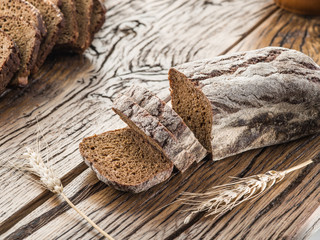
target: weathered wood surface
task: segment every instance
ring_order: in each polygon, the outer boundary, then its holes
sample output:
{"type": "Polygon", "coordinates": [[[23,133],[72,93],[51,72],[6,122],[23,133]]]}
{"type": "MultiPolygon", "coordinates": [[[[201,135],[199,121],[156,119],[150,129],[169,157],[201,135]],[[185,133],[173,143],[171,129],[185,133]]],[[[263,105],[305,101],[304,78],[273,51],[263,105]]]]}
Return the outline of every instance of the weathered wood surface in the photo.
{"type": "MultiPolygon", "coordinates": [[[[245,176],[263,172],[275,167],[279,170],[288,168],[301,162],[303,158],[310,158],[316,153],[316,149],[307,152],[305,148],[312,149],[317,143],[317,137],[312,137],[293,142],[285,146],[277,146],[248,152],[219,162],[205,161],[193,166],[184,174],[175,173],[168,182],[159,185],[147,192],[134,195],[120,192],[104,186],[101,182],[98,182],[90,169],[84,172],[66,187],[66,192],[80,208],[85,209],[88,214],[116,239],[170,239],[181,234],[180,239],[197,239],[201,237],[213,237],[216,233],[207,234],[208,230],[218,230],[220,239],[238,239],[229,237],[231,233],[235,235],[238,231],[247,230],[251,222],[257,219],[259,223],[258,227],[264,224],[274,230],[278,229],[283,223],[278,213],[286,212],[287,208],[293,207],[287,214],[296,213],[296,209],[311,210],[307,205],[313,201],[317,201],[317,196],[320,192],[309,187],[310,184],[316,187],[318,181],[311,177],[320,172],[320,166],[312,166],[299,172],[294,173],[287,179],[270,192],[253,204],[242,205],[217,220],[217,224],[211,219],[203,219],[203,214],[199,214],[187,225],[182,224],[187,213],[181,212],[186,208],[177,203],[167,206],[165,205],[173,202],[182,191],[201,191],[213,185],[229,182],[228,176],[245,176]],[[296,197],[297,191],[311,193],[307,201],[296,197]],[[264,212],[268,213],[268,217],[277,222],[271,223],[258,216],[264,212]],[[284,206],[288,205],[286,209],[283,208],[283,199],[278,196],[284,190],[280,195],[286,198],[284,206]],[[306,204],[300,207],[301,201],[306,204]],[[234,227],[237,231],[233,231],[234,227]]],[[[53,197],[7,232],[8,239],[15,239],[20,236],[27,236],[31,239],[42,239],[47,236],[57,236],[61,239],[98,239],[99,234],[80,220],[66,204],[53,197]]],[[[253,226],[255,237],[262,237],[253,226]]],[[[289,220],[287,226],[293,223],[289,220]]]]}
{"type": "MultiPolygon", "coordinates": [[[[48,60],[46,65],[37,76],[38,81],[23,92],[14,91],[1,99],[0,107],[1,147],[1,159],[5,162],[9,162],[16,158],[23,151],[22,146],[36,142],[36,118],[43,129],[47,140],[50,145],[58,144],[54,148],[52,163],[61,176],[72,175],[72,169],[76,167],[83,162],[78,152],[78,144],[83,137],[115,128],[112,124],[120,122],[111,111],[111,98],[117,93],[136,82],[158,93],[165,92],[168,96],[167,69],[173,64],[181,63],[196,55],[192,50],[197,52],[200,57],[208,56],[208,43],[211,43],[212,54],[218,54],[224,49],[228,48],[244,34],[272,12],[275,7],[268,2],[262,1],[251,1],[243,8],[243,12],[239,13],[238,8],[243,5],[241,1],[227,2],[216,5],[208,4],[198,1],[175,1],[172,5],[170,1],[156,1],[145,4],[141,2],[107,1],[108,19],[97,36],[92,48],[88,51],[84,57],[76,56],[62,56],[48,60]],[[193,21],[199,14],[200,8],[203,13],[203,22],[193,26],[193,21]],[[229,10],[233,20],[223,24],[219,22],[229,10]],[[196,34],[188,34],[188,29],[191,27],[204,29],[196,34]],[[189,47],[199,43],[199,39],[205,42],[204,49],[199,47],[193,48],[189,47]],[[206,35],[207,39],[201,37],[204,30],[211,29],[211,35],[206,35]],[[224,35],[228,35],[228,41],[216,41],[218,36],[222,39],[224,35]],[[177,27],[172,30],[172,23],[177,27]],[[181,36],[177,41],[176,36],[181,36]],[[249,16],[248,20],[242,20],[249,16]]],[[[33,184],[19,177],[14,185],[7,182],[2,185],[2,196],[0,202],[0,227],[0,233],[8,226],[7,221],[14,213],[21,215],[20,209],[31,204],[43,191],[33,184]],[[14,203],[11,196],[15,195],[14,203]]],[[[10,174],[7,170],[2,168],[0,174],[4,179],[8,179],[10,174]]]]}
{"type": "MultiPolygon", "coordinates": [[[[196,215],[188,225],[182,224],[186,213],[180,212],[186,208],[177,203],[168,206],[184,191],[203,191],[205,188],[230,181],[227,176],[247,176],[272,169],[281,170],[299,163],[315,155],[320,145],[320,136],[309,137],[291,143],[248,152],[219,162],[205,161],[193,166],[183,174],[175,173],[168,182],[159,185],[147,192],[136,195],[119,192],[97,181],[91,170],[86,169],[78,152],[78,144],[83,137],[123,126],[117,117],[110,111],[111,101],[115,94],[135,83],[157,92],[164,99],[168,94],[167,69],[172,65],[191,60],[213,56],[238,48],[244,50],[270,45],[285,46],[291,41],[297,42],[292,48],[299,49],[301,44],[302,51],[314,58],[319,63],[317,55],[319,50],[318,18],[308,19],[277,10],[270,2],[260,1],[221,1],[217,2],[201,1],[150,1],[146,4],[138,2],[110,1],[105,2],[109,8],[107,21],[90,49],[84,57],[74,56],[52,57],[41,71],[36,82],[25,90],[12,91],[0,100],[0,127],[1,131],[0,146],[1,161],[11,161],[21,153],[23,145],[34,143],[36,139],[36,117],[52,150],[51,162],[66,184],[66,194],[82,209],[105,230],[117,239],[154,239],[175,238],[186,239],[209,238],[225,239],[249,237],[263,238],[267,236],[273,239],[289,236],[301,239],[310,235],[317,221],[320,170],[318,165],[293,173],[284,181],[253,204],[242,205],[218,219],[209,221],[201,214],[196,215]]],[[[77,216],[75,212],[51,194],[18,175],[13,181],[7,169],[1,168],[0,229],[1,238],[16,239],[99,239],[100,235],[77,216]]]]}

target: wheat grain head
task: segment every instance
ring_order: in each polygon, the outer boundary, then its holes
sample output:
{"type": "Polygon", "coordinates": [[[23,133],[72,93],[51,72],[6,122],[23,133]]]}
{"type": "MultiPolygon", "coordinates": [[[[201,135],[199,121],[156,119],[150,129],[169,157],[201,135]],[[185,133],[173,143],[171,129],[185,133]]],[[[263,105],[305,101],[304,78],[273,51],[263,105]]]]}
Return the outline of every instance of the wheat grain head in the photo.
{"type": "Polygon", "coordinates": [[[215,218],[221,215],[246,201],[257,198],[270,189],[277,183],[283,180],[288,173],[292,172],[312,163],[312,159],[284,171],[276,171],[272,170],[265,173],[247,177],[245,178],[233,178],[236,180],[231,183],[213,187],[208,191],[204,193],[182,193],[182,197],[177,200],[182,202],[186,205],[191,206],[186,210],[190,214],[185,218],[184,223],[188,223],[193,215],[199,212],[207,212],[207,216],[216,215],[215,218]]]}
{"type": "Polygon", "coordinates": [[[63,187],[60,179],[55,171],[47,164],[45,164],[39,152],[37,152],[28,147],[26,147],[26,152],[22,155],[26,160],[24,164],[21,168],[25,171],[29,172],[31,174],[38,176],[42,185],[49,190],[54,193],[60,194],[63,190],[63,187]]]}

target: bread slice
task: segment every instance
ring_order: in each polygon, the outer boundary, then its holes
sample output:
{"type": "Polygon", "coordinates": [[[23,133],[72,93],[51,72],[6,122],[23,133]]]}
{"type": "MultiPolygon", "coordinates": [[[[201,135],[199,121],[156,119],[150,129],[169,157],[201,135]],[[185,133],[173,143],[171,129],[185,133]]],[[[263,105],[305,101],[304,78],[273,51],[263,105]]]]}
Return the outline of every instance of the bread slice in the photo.
{"type": "Polygon", "coordinates": [[[108,132],[83,139],[79,146],[81,155],[83,156],[85,163],[93,169],[100,180],[122,191],[128,191],[136,193],[147,190],[151,187],[164,181],[170,177],[173,169],[173,164],[159,151],[153,147],[144,139],[139,135],[135,133],[132,129],[126,128],[108,132]]]}
{"type": "Polygon", "coordinates": [[[61,30],[58,40],[54,49],[59,50],[70,50],[70,46],[74,46],[76,43],[79,36],[79,31],[77,22],[76,17],[76,12],[75,1],[73,0],[61,0],[61,4],[60,9],[64,17],[64,22],[65,22],[64,26],[61,30]]]}
{"type": "Polygon", "coordinates": [[[219,160],[245,151],[290,141],[308,135],[318,133],[320,129],[320,67],[308,56],[300,52],[290,49],[274,47],[267,48],[221,56],[212,59],[200,60],[180,65],[170,69],[169,76],[173,108],[184,120],[199,140],[212,154],[214,160],[219,160]]]}
{"type": "Polygon", "coordinates": [[[87,49],[87,48],[90,44],[91,39],[90,26],[91,16],[92,14],[93,0],[75,0],[76,12],[76,18],[78,26],[79,34],[79,36],[76,42],[73,47],[74,51],[77,52],[81,53],[87,49]]]}
{"type": "Polygon", "coordinates": [[[21,59],[20,63],[19,70],[11,82],[12,84],[17,85],[28,85],[28,76],[30,75],[30,71],[34,66],[36,62],[38,52],[41,41],[40,40],[40,34],[37,28],[30,23],[20,18],[9,16],[2,16],[0,19],[0,29],[10,36],[13,41],[15,42],[19,50],[20,55],[21,59]]]}
{"type": "Polygon", "coordinates": [[[10,81],[16,71],[18,70],[20,62],[19,56],[18,49],[12,39],[4,32],[0,30],[0,94],[3,93],[6,87],[10,81]]]}
{"type": "Polygon", "coordinates": [[[186,125],[180,116],[167,104],[159,98],[154,94],[146,89],[138,86],[133,86],[123,94],[131,98],[142,108],[146,110],[149,114],[158,119],[161,124],[169,130],[182,146],[182,148],[188,151],[190,158],[192,158],[198,162],[202,160],[207,154],[206,150],[200,143],[194,135],[192,131],[186,125]]]}
{"type": "Polygon", "coordinates": [[[170,161],[182,172],[184,171],[196,160],[193,154],[190,154],[189,149],[186,149],[184,145],[180,143],[178,139],[165,127],[161,124],[158,118],[152,116],[145,110],[135,103],[133,99],[125,95],[119,95],[114,102],[114,106],[113,110],[118,114],[123,121],[127,123],[129,127],[133,129],[142,136],[152,145],[165,154],[170,161]]]}
{"type": "Polygon", "coordinates": [[[99,0],[93,0],[93,8],[90,21],[91,23],[90,27],[91,39],[93,39],[95,33],[99,31],[100,27],[101,28],[105,21],[106,8],[103,3],[99,0]]]}
{"type": "Polygon", "coordinates": [[[43,38],[46,34],[46,28],[41,15],[38,9],[28,2],[24,0],[0,0],[0,16],[12,16],[20,18],[22,18],[27,21],[28,21],[33,24],[37,28],[38,28],[43,38]]]}
{"type": "Polygon", "coordinates": [[[28,2],[35,6],[38,9],[42,16],[47,28],[47,34],[41,43],[36,63],[32,71],[33,74],[37,72],[51,52],[58,39],[61,27],[62,27],[63,15],[58,7],[48,0],[28,0],[28,2]]]}

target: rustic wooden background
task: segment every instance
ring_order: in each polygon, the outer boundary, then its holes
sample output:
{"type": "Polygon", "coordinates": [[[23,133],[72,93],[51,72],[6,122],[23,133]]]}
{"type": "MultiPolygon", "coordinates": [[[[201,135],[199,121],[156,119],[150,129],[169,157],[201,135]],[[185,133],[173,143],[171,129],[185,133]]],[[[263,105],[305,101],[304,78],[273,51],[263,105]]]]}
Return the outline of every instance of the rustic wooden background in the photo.
{"type": "MultiPolygon", "coordinates": [[[[133,194],[117,191],[98,181],[93,172],[84,165],[78,149],[81,138],[124,126],[110,109],[114,95],[134,84],[148,87],[164,99],[169,95],[167,73],[169,66],[197,59],[214,57],[225,53],[259,48],[271,45],[292,48],[302,51],[320,63],[320,18],[298,16],[279,9],[269,0],[159,0],[141,1],[106,0],[107,20],[88,51],[83,56],[73,55],[52,55],[30,85],[24,89],[11,90],[0,99],[0,179],[0,239],[101,239],[101,236],[60,199],[19,174],[7,168],[10,163],[18,160],[26,145],[35,146],[39,127],[49,145],[51,163],[63,180],[66,195],[103,229],[116,239],[306,239],[320,227],[320,164],[315,164],[293,173],[271,191],[251,203],[241,205],[217,219],[207,218],[201,213],[194,216],[189,224],[183,224],[186,207],[174,202],[182,191],[198,192],[215,185],[230,182],[229,176],[243,177],[264,172],[271,169],[282,170],[300,163],[316,155],[320,150],[320,135],[307,137],[290,143],[251,151],[217,162],[206,159],[194,165],[184,174],[175,172],[169,180],[144,193],[133,194]]],[[[49,155],[43,146],[42,155],[49,155]]]]}

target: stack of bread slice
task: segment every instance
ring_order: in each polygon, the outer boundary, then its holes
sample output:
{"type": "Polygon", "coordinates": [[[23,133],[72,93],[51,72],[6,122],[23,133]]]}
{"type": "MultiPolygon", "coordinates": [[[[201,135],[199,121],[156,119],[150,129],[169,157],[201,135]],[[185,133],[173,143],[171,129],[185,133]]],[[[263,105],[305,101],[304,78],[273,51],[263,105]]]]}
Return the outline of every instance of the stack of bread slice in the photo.
{"type": "Polygon", "coordinates": [[[176,112],[167,104],[161,100],[155,95],[146,89],[136,86],[134,86],[126,92],[118,96],[114,102],[114,110],[129,127],[86,138],[80,143],[80,152],[84,158],[85,162],[95,171],[100,180],[120,190],[135,192],[135,193],[147,190],[151,187],[164,181],[169,178],[173,170],[173,166],[183,173],[192,163],[201,161],[206,155],[207,151],[200,143],[192,132],[176,112]]]}
{"type": "Polygon", "coordinates": [[[0,0],[0,51],[2,51],[1,57],[0,74],[0,94],[3,93],[8,85],[17,86],[24,86],[28,84],[28,75],[37,73],[49,54],[54,50],[82,53],[89,47],[93,39],[94,34],[100,29],[105,20],[105,16],[106,10],[103,3],[98,0],[0,0]]]}

